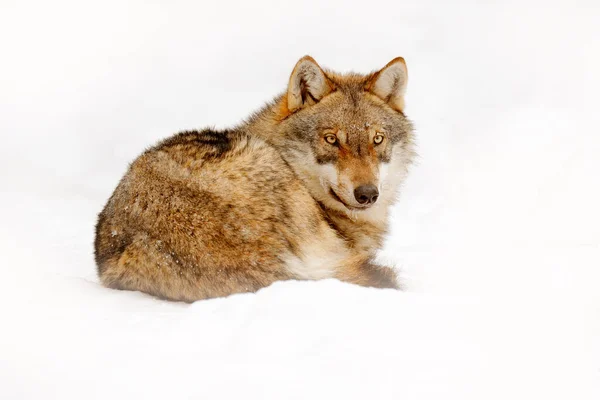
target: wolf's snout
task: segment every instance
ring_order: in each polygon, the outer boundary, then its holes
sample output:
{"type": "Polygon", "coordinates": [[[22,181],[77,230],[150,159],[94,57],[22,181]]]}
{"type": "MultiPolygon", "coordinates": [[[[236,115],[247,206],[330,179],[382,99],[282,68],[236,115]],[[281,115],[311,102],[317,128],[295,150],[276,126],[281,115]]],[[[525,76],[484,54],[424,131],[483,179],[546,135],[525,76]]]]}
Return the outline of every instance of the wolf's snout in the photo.
{"type": "Polygon", "coordinates": [[[369,204],[375,203],[377,199],[379,194],[378,190],[376,186],[372,184],[368,184],[366,185],[362,185],[358,187],[354,190],[354,194],[355,198],[359,203],[364,205],[369,204]]]}

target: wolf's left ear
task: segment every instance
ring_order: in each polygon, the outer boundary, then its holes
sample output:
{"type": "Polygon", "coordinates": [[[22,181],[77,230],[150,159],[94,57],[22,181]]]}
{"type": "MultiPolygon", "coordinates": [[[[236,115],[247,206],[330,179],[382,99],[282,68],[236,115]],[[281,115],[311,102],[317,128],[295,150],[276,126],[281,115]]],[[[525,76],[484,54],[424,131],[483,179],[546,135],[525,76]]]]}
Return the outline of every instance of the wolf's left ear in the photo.
{"type": "Polygon", "coordinates": [[[333,83],[327,77],[321,68],[311,56],[303,56],[297,63],[290,77],[287,94],[287,106],[289,111],[293,112],[305,106],[315,104],[334,89],[333,83]]]}
{"type": "Polygon", "coordinates": [[[408,77],[406,63],[402,57],[397,57],[391,61],[382,69],[374,74],[368,81],[365,89],[374,94],[389,104],[393,108],[398,111],[403,111],[404,107],[404,96],[407,84],[408,77]]]}

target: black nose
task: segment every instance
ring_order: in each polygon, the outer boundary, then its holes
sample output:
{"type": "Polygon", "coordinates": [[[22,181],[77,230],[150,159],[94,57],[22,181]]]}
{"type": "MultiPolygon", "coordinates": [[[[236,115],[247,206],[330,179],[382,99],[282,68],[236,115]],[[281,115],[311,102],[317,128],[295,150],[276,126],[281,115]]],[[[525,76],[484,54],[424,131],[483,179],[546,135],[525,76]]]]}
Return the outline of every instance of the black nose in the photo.
{"type": "Polygon", "coordinates": [[[368,204],[375,203],[378,197],[378,190],[376,186],[372,184],[368,184],[366,185],[362,185],[358,187],[354,190],[354,195],[356,200],[361,204],[368,204]]]}

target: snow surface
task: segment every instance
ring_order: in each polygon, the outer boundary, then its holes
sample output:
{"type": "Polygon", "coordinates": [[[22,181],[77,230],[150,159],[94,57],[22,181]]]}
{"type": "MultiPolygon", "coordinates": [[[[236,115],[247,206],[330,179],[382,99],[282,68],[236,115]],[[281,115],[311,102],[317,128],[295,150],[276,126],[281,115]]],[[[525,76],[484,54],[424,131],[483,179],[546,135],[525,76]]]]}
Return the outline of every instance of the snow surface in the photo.
{"type": "Polygon", "coordinates": [[[4,0],[0,4],[0,164],[1,168],[0,395],[2,399],[58,398],[63,399],[203,399],[600,399],[600,101],[600,3],[596,1],[548,1],[448,2],[431,0],[378,2],[167,2],[33,2],[4,0]],[[409,67],[408,113],[417,127],[420,158],[394,211],[392,232],[380,257],[397,265],[407,288],[404,292],[361,288],[331,280],[316,282],[281,282],[258,292],[186,305],[160,301],[140,293],[112,291],[99,286],[92,256],[93,227],[97,215],[131,160],[146,146],[179,130],[210,125],[231,126],[283,89],[295,61],[309,53],[322,65],[338,70],[371,71],[402,55],[409,67]]]}

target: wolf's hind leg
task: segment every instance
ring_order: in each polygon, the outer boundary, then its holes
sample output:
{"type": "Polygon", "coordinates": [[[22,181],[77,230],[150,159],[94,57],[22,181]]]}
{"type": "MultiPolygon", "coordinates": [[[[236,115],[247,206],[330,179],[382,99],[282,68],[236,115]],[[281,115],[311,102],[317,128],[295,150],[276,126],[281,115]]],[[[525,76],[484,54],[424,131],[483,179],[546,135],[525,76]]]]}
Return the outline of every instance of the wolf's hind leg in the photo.
{"type": "Polygon", "coordinates": [[[144,292],[164,299],[188,302],[209,298],[228,296],[235,293],[254,292],[277,281],[292,278],[284,270],[273,265],[262,268],[256,268],[208,265],[200,266],[186,262],[178,257],[176,253],[170,251],[161,241],[153,239],[145,235],[138,235],[131,244],[127,246],[120,256],[107,261],[101,268],[100,279],[104,286],[116,289],[138,291],[144,292]]]}
{"type": "Polygon", "coordinates": [[[183,275],[182,267],[177,259],[173,257],[170,253],[163,250],[160,241],[153,240],[146,235],[137,235],[131,243],[125,247],[120,255],[106,261],[100,268],[100,279],[103,285],[112,289],[139,291],[163,298],[187,301],[197,292],[190,283],[188,277],[183,275]]]}

